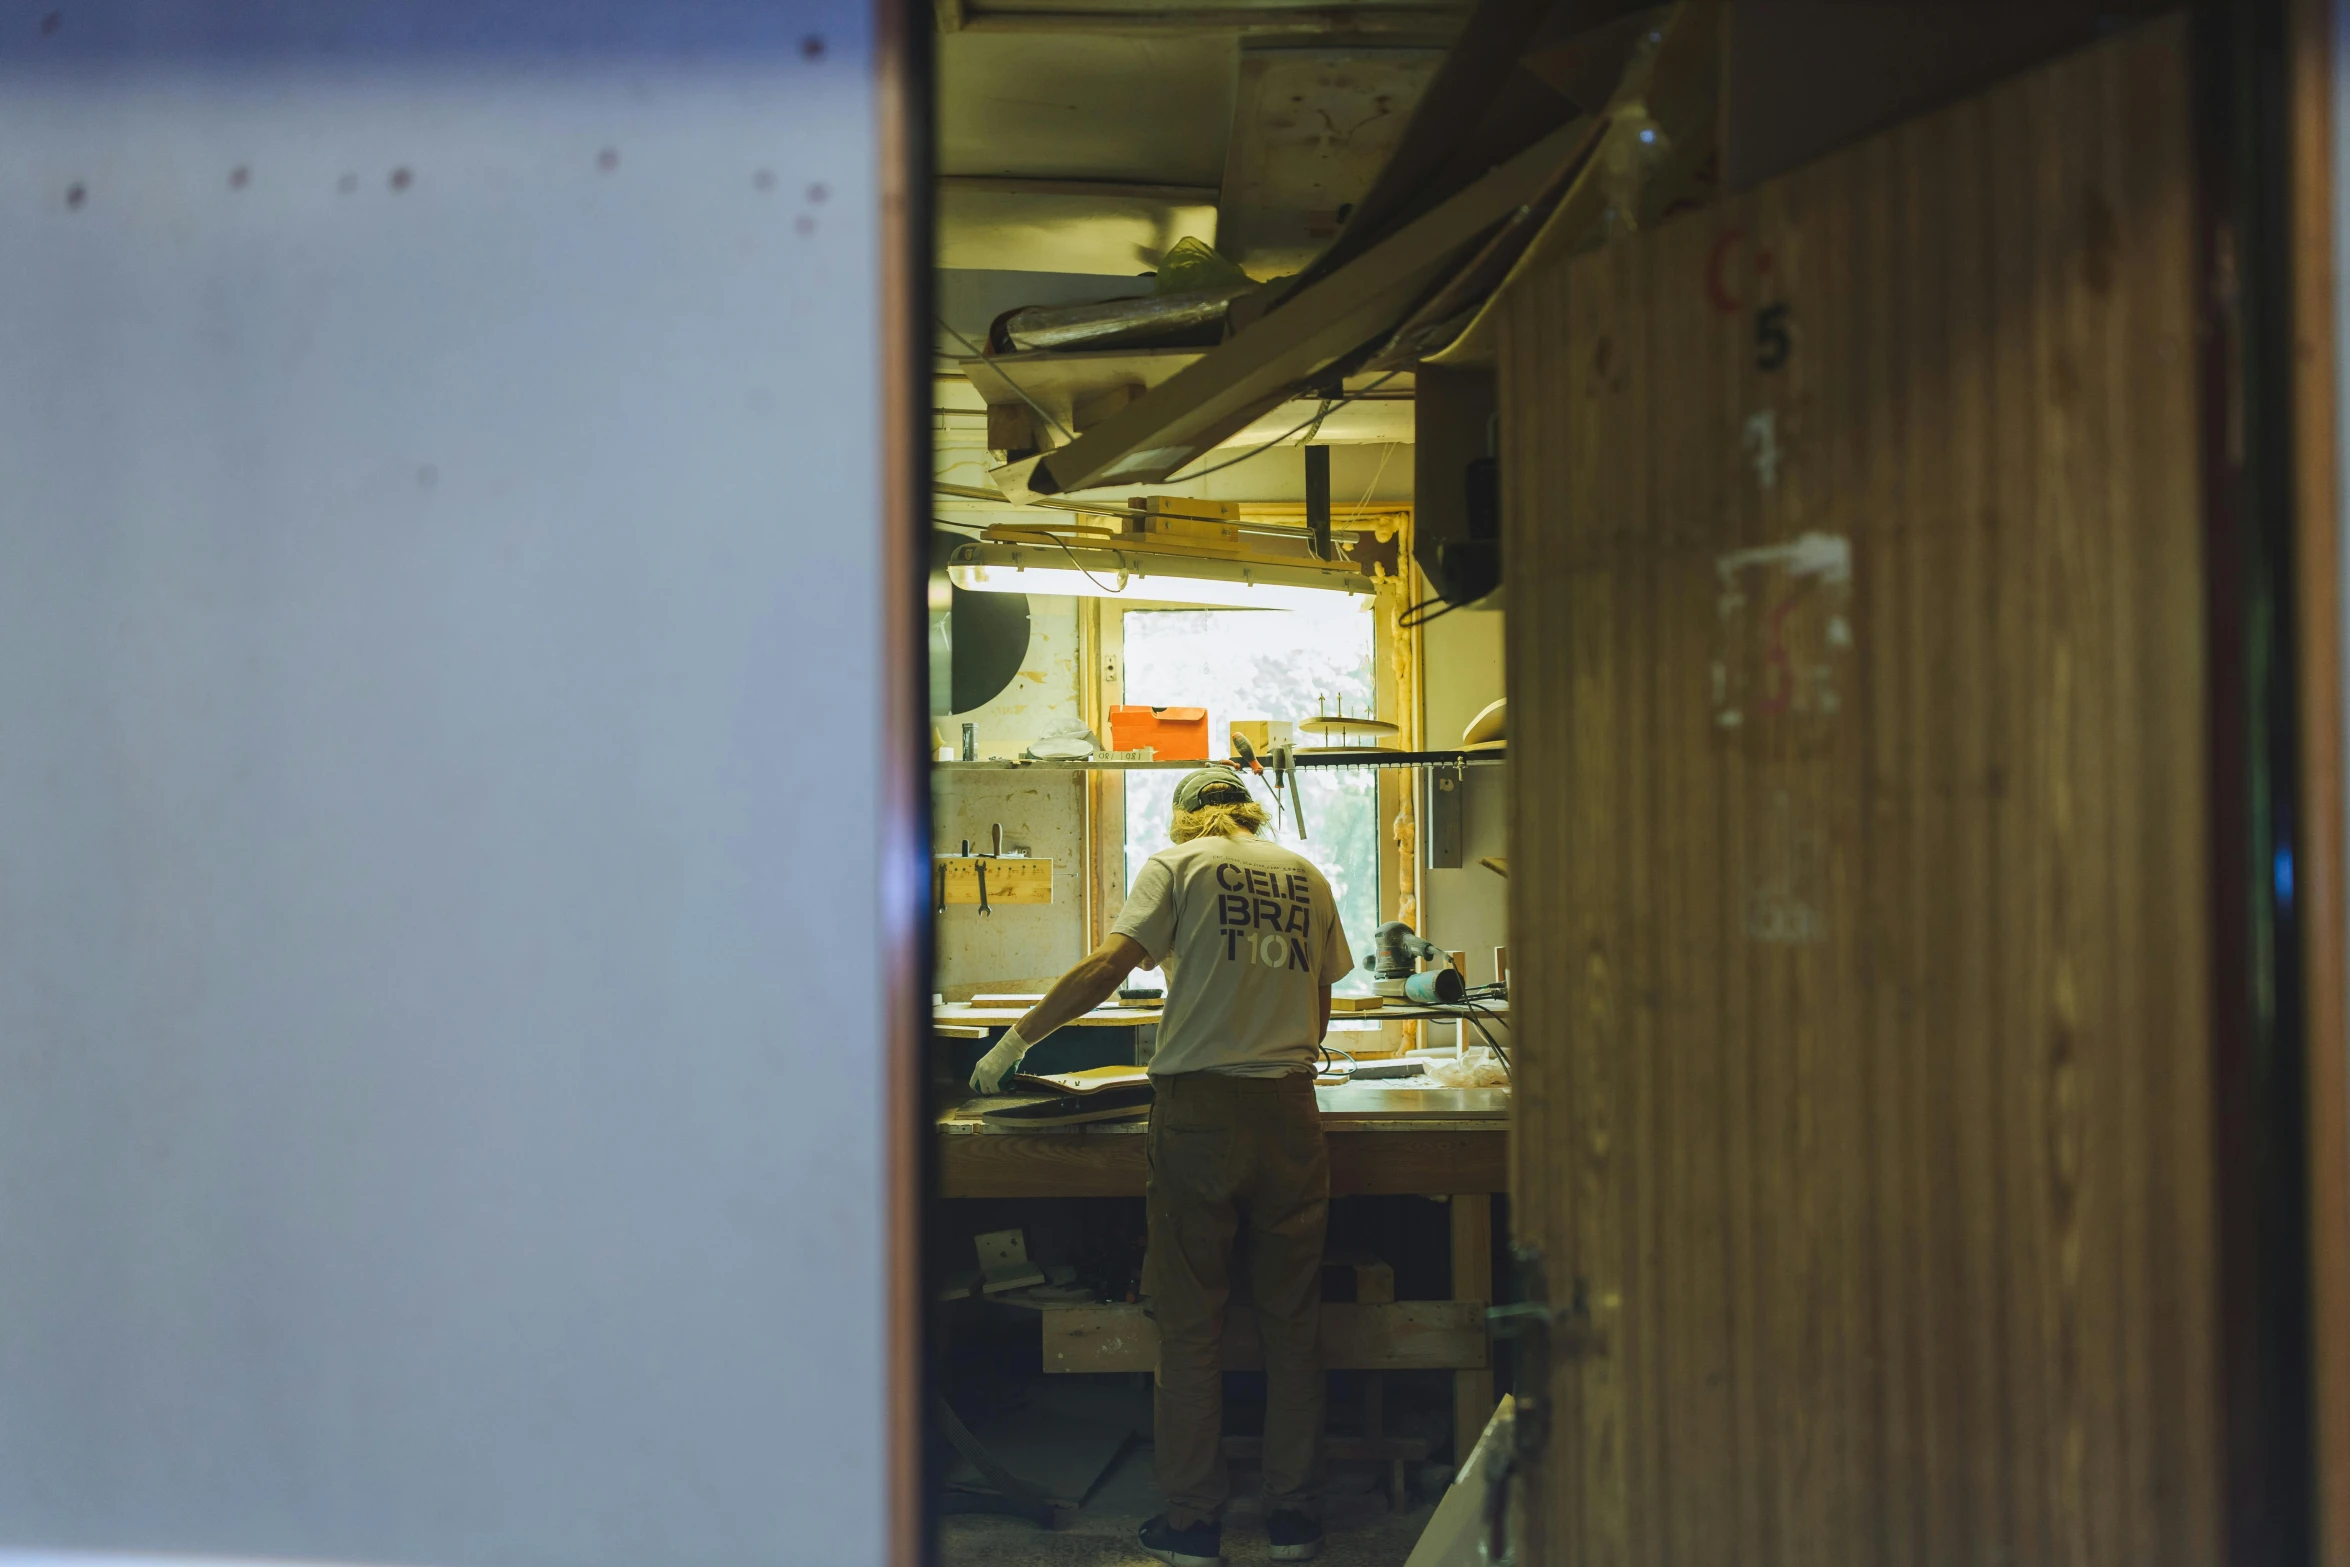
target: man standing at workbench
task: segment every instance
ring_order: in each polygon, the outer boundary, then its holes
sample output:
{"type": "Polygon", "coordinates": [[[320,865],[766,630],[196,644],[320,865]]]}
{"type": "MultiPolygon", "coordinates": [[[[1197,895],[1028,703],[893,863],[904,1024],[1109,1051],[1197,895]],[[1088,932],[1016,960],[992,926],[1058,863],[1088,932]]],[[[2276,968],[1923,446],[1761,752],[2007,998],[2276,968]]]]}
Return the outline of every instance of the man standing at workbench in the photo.
{"type": "Polygon", "coordinates": [[[1221,1515],[1229,1490],[1222,1450],[1222,1340],[1234,1254],[1243,1257],[1267,1366],[1263,1483],[1273,1560],[1307,1560],[1320,1554],[1323,1536],[1317,1516],[1324,1387],[1317,1337],[1330,1168],[1313,1086],[1317,1056],[1328,1026],[1332,985],[1353,967],[1328,882],[1309,861],[1258,836],[1268,819],[1237,771],[1214,766],[1188,773],[1175,789],[1171,847],[1146,860],[1104,944],[1058,981],[979,1064],[972,1086],[991,1094],[1031,1045],[1107,1000],[1137,965],[1163,966],[1168,988],[1150,1072],[1155,1091],[1148,1136],[1148,1253],[1144,1274],[1161,1340],[1154,1407],[1156,1474],[1169,1511],[1143,1525],[1137,1538],[1145,1552],[1176,1567],[1221,1567],[1221,1515]]]}

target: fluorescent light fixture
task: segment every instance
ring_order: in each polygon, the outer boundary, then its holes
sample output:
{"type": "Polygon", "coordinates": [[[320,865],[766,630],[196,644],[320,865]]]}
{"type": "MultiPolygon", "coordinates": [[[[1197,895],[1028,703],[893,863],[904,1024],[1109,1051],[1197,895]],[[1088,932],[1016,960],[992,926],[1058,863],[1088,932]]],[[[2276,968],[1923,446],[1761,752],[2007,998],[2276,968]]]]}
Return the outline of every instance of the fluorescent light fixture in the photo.
{"type": "Polygon", "coordinates": [[[1333,594],[1357,596],[1366,606],[1377,590],[1374,581],[1358,569],[1309,563],[1264,563],[1077,545],[1064,548],[982,542],[960,545],[949,557],[946,573],[954,586],[969,591],[1078,596],[1221,607],[1295,610],[1328,608],[1333,594]]]}

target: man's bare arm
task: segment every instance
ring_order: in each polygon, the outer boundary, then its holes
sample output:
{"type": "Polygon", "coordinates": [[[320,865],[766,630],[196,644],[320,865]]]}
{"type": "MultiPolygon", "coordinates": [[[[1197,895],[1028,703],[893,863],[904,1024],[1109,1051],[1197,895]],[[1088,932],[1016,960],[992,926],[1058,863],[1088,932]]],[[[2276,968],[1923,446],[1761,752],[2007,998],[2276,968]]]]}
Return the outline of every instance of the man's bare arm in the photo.
{"type": "Polygon", "coordinates": [[[1318,985],[1318,1024],[1317,1041],[1318,1045],[1326,1041],[1330,1021],[1332,1000],[1332,986],[1327,983],[1318,985]]]}
{"type": "Polygon", "coordinates": [[[1021,1038],[1033,1046],[1058,1029],[1105,1002],[1134,969],[1148,957],[1140,943],[1122,934],[1112,934],[1094,951],[1055,982],[1043,999],[1014,1025],[1021,1038]]]}

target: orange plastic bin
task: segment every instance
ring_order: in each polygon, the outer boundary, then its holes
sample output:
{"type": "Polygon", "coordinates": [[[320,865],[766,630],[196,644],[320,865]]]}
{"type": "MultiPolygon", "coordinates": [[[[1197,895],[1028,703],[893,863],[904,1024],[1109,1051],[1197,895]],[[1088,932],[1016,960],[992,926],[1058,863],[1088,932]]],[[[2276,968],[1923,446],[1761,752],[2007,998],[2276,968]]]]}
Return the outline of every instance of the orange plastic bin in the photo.
{"type": "Polygon", "coordinates": [[[1198,707],[1154,707],[1136,705],[1113,707],[1110,712],[1111,749],[1122,751],[1150,747],[1159,761],[1209,759],[1208,710],[1198,707]]]}

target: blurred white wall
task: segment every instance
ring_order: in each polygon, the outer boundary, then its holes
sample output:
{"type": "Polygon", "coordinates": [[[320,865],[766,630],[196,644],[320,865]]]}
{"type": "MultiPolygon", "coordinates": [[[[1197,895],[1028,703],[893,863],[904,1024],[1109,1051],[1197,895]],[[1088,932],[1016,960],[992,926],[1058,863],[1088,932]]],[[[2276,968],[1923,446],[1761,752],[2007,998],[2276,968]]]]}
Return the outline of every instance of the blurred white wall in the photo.
{"type": "Polygon", "coordinates": [[[871,13],[853,0],[342,0],[85,1],[0,19],[0,1546],[196,1551],[458,1566],[877,1561],[883,1552],[882,942],[879,223],[871,13]]]}

